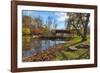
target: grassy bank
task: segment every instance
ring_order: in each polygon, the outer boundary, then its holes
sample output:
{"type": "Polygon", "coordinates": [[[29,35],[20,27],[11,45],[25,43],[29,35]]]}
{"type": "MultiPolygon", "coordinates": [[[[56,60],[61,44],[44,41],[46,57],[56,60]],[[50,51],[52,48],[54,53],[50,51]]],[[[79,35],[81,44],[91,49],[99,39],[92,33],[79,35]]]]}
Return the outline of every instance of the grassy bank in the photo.
{"type": "MultiPolygon", "coordinates": [[[[84,48],[79,48],[75,51],[68,51],[68,48],[71,46],[78,46],[82,43],[84,42],[82,42],[81,41],[81,37],[80,36],[76,36],[71,39],[73,40],[68,41],[67,40],[65,45],[62,46],[64,46],[64,50],[60,51],[56,51],[56,60],[67,60],[80,59],[89,59],[89,48],[86,48],[82,47],[84,48]]],[[[86,39],[85,43],[89,45],[90,43],[90,38],[91,37],[87,36],[87,41],[86,39]]]]}

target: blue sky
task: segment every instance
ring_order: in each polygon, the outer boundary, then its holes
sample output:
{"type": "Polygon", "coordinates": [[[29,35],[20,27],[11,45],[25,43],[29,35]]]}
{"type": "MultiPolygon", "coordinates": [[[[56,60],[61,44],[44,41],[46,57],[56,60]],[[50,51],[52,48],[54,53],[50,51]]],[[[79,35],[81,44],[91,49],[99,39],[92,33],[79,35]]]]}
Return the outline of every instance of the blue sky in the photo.
{"type": "MultiPolygon", "coordinates": [[[[68,18],[66,14],[67,13],[61,12],[55,12],[51,11],[53,12],[49,11],[39,11],[27,10],[23,10],[22,13],[23,16],[31,16],[33,18],[39,16],[41,17],[43,24],[46,24],[46,22],[49,16],[50,16],[53,21],[56,20],[57,28],[58,29],[65,29],[66,28],[65,25],[65,19],[67,19],[68,18]]],[[[52,26],[53,28],[53,23],[52,26]]]]}

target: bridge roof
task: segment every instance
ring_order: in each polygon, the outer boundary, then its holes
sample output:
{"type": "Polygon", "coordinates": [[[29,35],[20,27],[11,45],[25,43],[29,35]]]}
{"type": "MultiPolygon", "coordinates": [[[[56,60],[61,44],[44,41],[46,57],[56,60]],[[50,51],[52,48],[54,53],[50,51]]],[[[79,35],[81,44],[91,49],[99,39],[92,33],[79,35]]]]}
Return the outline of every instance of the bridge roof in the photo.
{"type": "Polygon", "coordinates": [[[57,34],[58,33],[72,33],[70,31],[66,30],[55,30],[57,34]]]}

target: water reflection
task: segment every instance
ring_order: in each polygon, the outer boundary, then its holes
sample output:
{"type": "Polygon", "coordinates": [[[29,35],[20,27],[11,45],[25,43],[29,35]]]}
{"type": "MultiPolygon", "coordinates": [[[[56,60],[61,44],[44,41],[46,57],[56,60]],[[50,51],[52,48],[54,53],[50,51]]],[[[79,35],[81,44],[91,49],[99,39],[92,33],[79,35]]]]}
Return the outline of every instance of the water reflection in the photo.
{"type": "Polygon", "coordinates": [[[50,40],[46,39],[34,39],[30,36],[23,36],[22,41],[22,49],[23,47],[22,52],[22,56],[24,57],[31,56],[35,53],[40,51],[47,50],[49,48],[55,47],[57,45],[55,44],[64,43],[64,41],[62,40],[54,40],[48,39],[50,40]]]}

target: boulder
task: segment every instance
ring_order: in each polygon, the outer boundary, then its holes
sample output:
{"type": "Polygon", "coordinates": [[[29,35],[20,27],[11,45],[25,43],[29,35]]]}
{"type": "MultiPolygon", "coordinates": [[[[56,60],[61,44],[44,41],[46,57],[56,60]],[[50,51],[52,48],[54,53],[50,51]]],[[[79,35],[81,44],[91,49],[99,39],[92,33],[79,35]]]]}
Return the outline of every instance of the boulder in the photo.
{"type": "Polygon", "coordinates": [[[67,49],[70,51],[76,51],[77,49],[78,48],[72,46],[67,49]]]}

